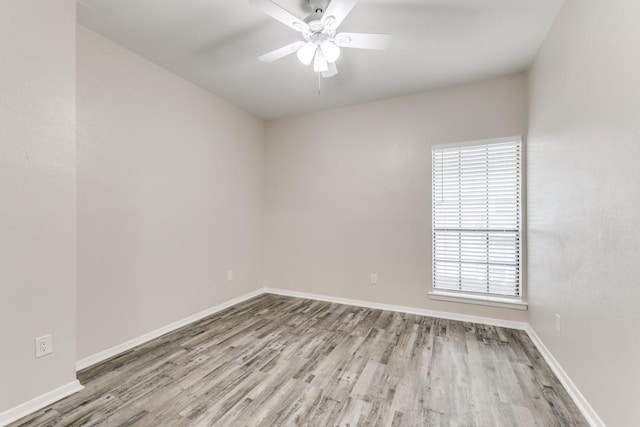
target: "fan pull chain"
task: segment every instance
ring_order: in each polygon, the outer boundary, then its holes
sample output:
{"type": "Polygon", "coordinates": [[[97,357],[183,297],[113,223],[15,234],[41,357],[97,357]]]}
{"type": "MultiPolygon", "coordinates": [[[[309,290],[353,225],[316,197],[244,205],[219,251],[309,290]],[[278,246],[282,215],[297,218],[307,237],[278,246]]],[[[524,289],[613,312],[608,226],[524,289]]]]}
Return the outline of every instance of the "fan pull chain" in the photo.
{"type": "Polygon", "coordinates": [[[318,95],[321,95],[321,74],[322,73],[318,72],[318,95]]]}

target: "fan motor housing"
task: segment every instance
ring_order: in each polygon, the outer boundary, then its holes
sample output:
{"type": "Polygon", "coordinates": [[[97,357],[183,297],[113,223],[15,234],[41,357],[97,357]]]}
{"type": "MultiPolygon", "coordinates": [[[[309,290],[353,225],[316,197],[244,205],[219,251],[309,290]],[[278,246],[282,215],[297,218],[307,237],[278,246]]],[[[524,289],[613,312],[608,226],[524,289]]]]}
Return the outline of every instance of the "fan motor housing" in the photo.
{"type": "Polygon", "coordinates": [[[309,5],[311,9],[312,12],[318,14],[322,14],[326,9],[329,3],[329,0],[309,0],[309,5]]]}

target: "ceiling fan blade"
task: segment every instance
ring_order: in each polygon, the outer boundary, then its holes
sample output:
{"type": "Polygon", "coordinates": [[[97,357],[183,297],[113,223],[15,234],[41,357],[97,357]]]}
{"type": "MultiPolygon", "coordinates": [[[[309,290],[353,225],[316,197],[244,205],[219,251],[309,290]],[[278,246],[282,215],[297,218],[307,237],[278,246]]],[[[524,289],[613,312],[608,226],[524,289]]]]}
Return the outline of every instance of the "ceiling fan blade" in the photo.
{"type": "Polygon", "coordinates": [[[292,14],[273,2],[272,0],[249,0],[249,3],[271,17],[283,23],[293,29],[300,32],[306,31],[309,27],[308,24],[296,17],[292,14]]]}
{"type": "Polygon", "coordinates": [[[334,29],[338,27],[348,14],[353,8],[358,1],[359,0],[331,0],[326,10],[323,14],[321,20],[324,25],[334,29]]]}
{"type": "Polygon", "coordinates": [[[338,72],[337,67],[335,63],[328,63],[328,70],[322,73],[322,77],[325,78],[329,78],[335,76],[338,72]]]}
{"type": "Polygon", "coordinates": [[[304,41],[298,41],[280,48],[260,56],[259,59],[264,62],[272,62],[276,60],[297,52],[305,43],[304,41]]]}
{"type": "Polygon", "coordinates": [[[388,48],[391,40],[391,35],[387,34],[352,33],[338,33],[335,37],[335,42],[338,46],[348,48],[370,49],[381,50],[388,48]]]}

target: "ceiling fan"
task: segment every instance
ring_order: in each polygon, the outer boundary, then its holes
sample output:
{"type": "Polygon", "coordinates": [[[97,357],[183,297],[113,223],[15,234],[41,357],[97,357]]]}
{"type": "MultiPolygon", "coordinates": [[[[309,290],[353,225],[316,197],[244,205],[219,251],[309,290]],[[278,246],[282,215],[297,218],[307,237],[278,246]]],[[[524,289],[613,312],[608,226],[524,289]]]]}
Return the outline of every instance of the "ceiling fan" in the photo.
{"type": "Polygon", "coordinates": [[[303,64],[308,65],[313,61],[313,70],[326,79],[337,74],[336,62],[341,53],[340,48],[353,48],[382,50],[388,47],[391,35],[379,34],[337,32],[337,28],[356,4],[358,0],[307,0],[311,9],[311,14],[303,20],[298,18],[276,4],[271,0],[248,0],[251,4],[270,16],[302,34],[303,39],[280,48],[259,57],[263,62],[271,62],[294,53],[303,64]]]}

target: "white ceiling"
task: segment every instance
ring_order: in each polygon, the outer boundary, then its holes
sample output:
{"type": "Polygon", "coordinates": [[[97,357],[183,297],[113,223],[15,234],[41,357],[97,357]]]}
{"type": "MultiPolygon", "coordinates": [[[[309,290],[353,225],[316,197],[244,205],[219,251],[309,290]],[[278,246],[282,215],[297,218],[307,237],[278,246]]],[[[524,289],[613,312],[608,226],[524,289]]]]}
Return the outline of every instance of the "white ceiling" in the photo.
{"type": "MultiPolygon", "coordinates": [[[[303,66],[293,55],[272,63],[263,63],[256,59],[259,55],[300,39],[299,34],[255,9],[245,0],[80,0],[78,10],[78,19],[80,23],[261,118],[270,119],[443,87],[524,70],[529,66],[564,0],[360,0],[340,27],[340,31],[391,33],[393,37],[391,46],[387,51],[344,50],[338,61],[339,75],[322,81],[321,95],[317,93],[317,77],[312,68],[303,66]]],[[[308,13],[304,6],[307,0],[275,0],[278,4],[303,19],[308,13]]]]}

